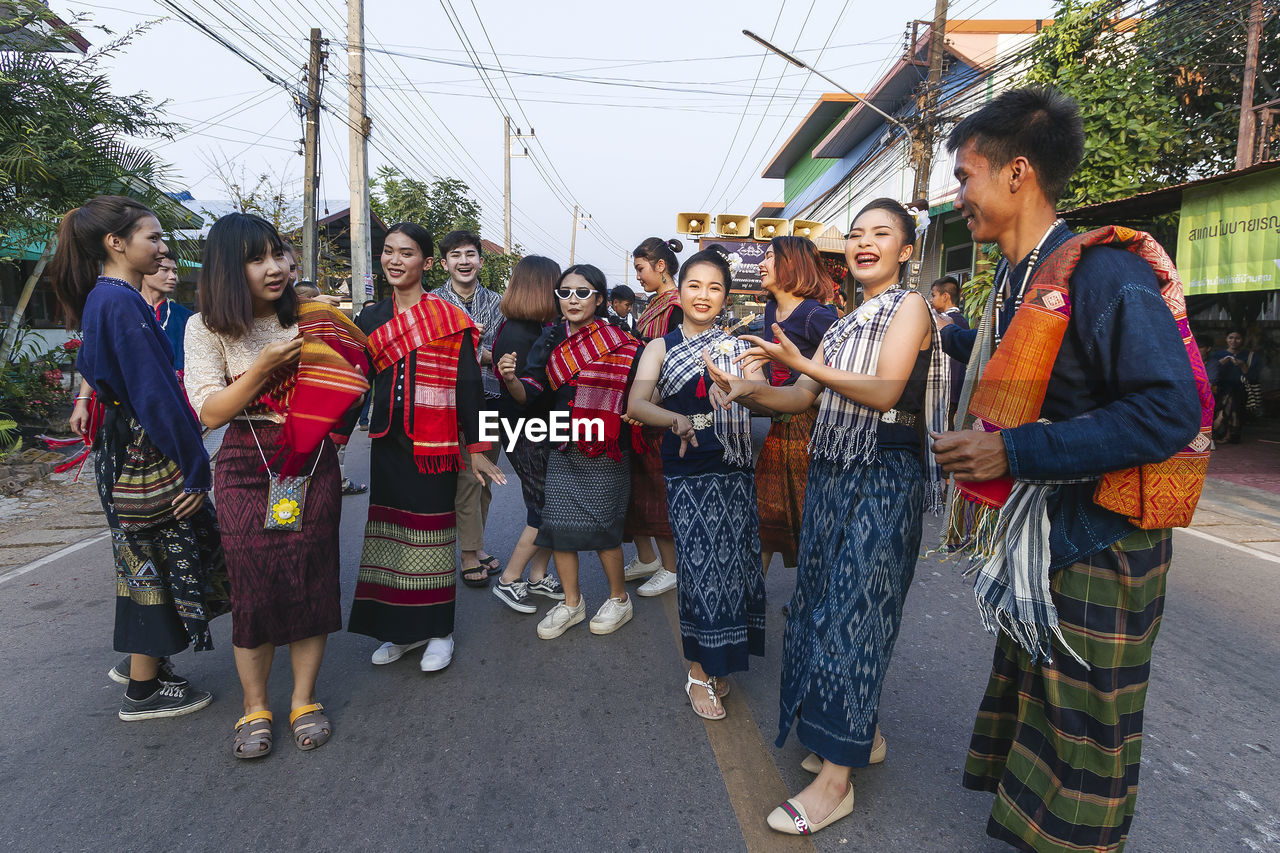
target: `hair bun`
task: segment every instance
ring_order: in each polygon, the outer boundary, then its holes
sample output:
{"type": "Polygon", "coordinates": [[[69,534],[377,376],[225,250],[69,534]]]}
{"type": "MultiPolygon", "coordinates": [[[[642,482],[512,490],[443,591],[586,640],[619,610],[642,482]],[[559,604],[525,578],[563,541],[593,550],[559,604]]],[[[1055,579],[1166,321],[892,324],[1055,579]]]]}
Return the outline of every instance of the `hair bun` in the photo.
{"type": "Polygon", "coordinates": [[[683,250],[683,243],[678,239],[673,239],[666,241],[666,244],[673,252],[678,253],[683,250]]]}

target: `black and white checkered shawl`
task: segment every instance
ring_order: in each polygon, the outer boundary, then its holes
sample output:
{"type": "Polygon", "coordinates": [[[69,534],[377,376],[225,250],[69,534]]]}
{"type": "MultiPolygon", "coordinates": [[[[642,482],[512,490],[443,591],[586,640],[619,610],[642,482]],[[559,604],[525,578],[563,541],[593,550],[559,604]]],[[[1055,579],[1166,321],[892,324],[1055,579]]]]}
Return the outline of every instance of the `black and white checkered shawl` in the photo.
{"type": "MultiPolygon", "coordinates": [[[[821,345],[825,363],[843,371],[870,376],[876,375],[882,341],[897,311],[908,297],[921,296],[914,291],[894,286],[869,300],[832,325],[823,336],[821,345]]],[[[877,429],[882,413],[828,389],[823,392],[809,447],[811,457],[829,460],[847,468],[856,463],[867,463],[874,459],[878,450],[877,429]]],[[[923,416],[927,430],[938,432],[946,431],[950,381],[949,364],[942,350],[939,330],[934,322],[931,333],[931,344],[923,416]]],[[[925,440],[926,468],[926,507],[938,514],[942,510],[946,478],[934,457],[929,442],[925,440]]]]}
{"type": "MultiPolygon", "coordinates": [[[[672,397],[706,370],[702,355],[705,348],[715,366],[730,374],[741,376],[741,369],[733,363],[733,359],[750,349],[746,342],[727,334],[721,329],[713,328],[692,338],[686,337],[681,327],[682,341],[666,351],[657,387],[660,398],[672,397]]],[[[728,410],[713,406],[713,422],[715,434],[723,447],[726,461],[734,465],[748,467],[752,462],[752,453],[749,411],[735,401],[728,410]]],[[[704,381],[709,388],[712,380],[704,376],[704,381]]]]}
{"type": "MultiPolygon", "coordinates": [[[[482,349],[492,350],[497,330],[503,319],[500,309],[501,296],[478,283],[470,304],[464,302],[454,289],[450,280],[429,293],[446,301],[467,312],[474,322],[483,326],[484,330],[475,347],[478,358],[482,349]]],[[[492,398],[500,395],[500,381],[493,370],[486,368],[480,371],[485,395],[492,398]]]]}

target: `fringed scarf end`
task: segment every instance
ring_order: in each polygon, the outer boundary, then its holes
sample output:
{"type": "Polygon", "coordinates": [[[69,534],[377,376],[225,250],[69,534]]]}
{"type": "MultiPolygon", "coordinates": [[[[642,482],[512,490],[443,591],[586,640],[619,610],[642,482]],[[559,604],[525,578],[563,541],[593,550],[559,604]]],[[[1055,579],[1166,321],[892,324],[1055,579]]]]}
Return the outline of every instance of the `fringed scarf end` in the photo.
{"type": "Polygon", "coordinates": [[[415,454],[414,460],[420,474],[440,474],[463,470],[460,454],[455,453],[447,454],[415,454]]]}

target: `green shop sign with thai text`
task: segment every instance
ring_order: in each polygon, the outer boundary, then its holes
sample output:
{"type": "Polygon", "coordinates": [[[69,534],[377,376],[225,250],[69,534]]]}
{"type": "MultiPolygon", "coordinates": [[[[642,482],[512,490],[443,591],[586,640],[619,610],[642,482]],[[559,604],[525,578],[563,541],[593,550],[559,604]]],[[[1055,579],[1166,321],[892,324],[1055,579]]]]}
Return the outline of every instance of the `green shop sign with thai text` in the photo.
{"type": "Polygon", "coordinates": [[[1186,190],[1183,194],[1176,261],[1187,294],[1203,294],[1280,289],[1280,167],[1203,187],[1186,190]]]}

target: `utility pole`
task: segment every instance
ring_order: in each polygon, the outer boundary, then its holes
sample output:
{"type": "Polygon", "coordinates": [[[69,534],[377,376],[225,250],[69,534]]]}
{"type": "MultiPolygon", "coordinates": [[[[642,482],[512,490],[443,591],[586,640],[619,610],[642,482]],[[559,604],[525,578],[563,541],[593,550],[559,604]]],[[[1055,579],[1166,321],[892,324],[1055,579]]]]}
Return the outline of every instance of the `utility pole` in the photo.
{"type": "Polygon", "coordinates": [[[307,75],[307,95],[304,146],[304,176],[303,199],[304,217],[301,260],[301,278],[320,285],[318,273],[317,195],[319,183],[318,166],[318,143],[320,104],[320,75],[325,56],[322,47],[321,30],[313,27],[310,32],[310,52],[307,75]]]}
{"type": "Polygon", "coordinates": [[[363,0],[348,0],[348,56],[350,168],[351,284],[352,315],[356,314],[356,306],[372,295],[373,279],[371,251],[367,146],[371,120],[365,115],[365,78],[363,8],[363,0]]]}
{"type": "Polygon", "coordinates": [[[933,149],[936,131],[938,94],[941,78],[948,5],[948,0],[935,0],[935,12],[930,32],[929,65],[925,94],[921,104],[921,122],[912,139],[912,158],[916,167],[912,200],[929,199],[929,191],[933,149]]]}
{"type": "Polygon", "coordinates": [[[583,220],[591,220],[590,214],[579,214],[579,206],[575,203],[573,218],[573,225],[571,233],[571,241],[569,261],[570,266],[574,265],[576,250],[576,234],[578,230],[586,230],[587,224],[583,220]]]}
{"type": "Polygon", "coordinates": [[[513,154],[511,148],[511,140],[530,138],[534,136],[533,128],[527,136],[518,128],[512,133],[510,116],[504,116],[504,254],[510,254],[512,245],[511,230],[511,159],[527,157],[529,152],[526,147],[521,154],[513,154]]]}
{"type": "Polygon", "coordinates": [[[1250,9],[1245,62],[1243,72],[1243,81],[1236,161],[1236,169],[1243,169],[1253,164],[1256,123],[1253,108],[1253,102],[1257,68],[1258,49],[1263,16],[1262,0],[1253,0],[1250,9]]]}

